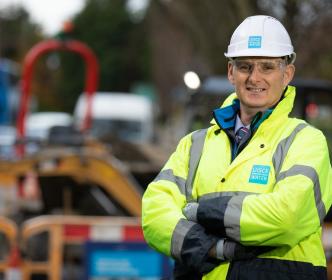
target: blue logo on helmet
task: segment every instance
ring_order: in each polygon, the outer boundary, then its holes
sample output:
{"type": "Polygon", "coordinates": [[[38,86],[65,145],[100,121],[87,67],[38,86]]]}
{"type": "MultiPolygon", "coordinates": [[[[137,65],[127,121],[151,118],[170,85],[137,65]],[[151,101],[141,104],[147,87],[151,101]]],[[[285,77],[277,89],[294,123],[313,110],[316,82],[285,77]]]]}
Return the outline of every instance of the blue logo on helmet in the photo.
{"type": "Polygon", "coordinates": [[[261,48],[261,46],[262,36],[249,36],[248,43],[248,48],[261,48]]]}
{"type": "Polygon", "coordinates": [[[267,184],[269,176],[270,170],[270,166],[262,165],[253,165],[250,176],[249,181],[249,183],[263,184],[267,184]]]}

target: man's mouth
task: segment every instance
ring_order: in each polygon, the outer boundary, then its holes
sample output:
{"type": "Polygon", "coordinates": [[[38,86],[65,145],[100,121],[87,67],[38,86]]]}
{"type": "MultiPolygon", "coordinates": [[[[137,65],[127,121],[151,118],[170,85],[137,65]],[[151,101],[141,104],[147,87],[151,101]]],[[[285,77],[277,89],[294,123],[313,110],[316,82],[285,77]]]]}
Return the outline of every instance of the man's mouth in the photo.
{"type": "Polygon", "coordinates": [[[262,88],[250,87],[245,88],[249,91],[257,93],[263,92],[265,89],[266,88],[262,88]]]}

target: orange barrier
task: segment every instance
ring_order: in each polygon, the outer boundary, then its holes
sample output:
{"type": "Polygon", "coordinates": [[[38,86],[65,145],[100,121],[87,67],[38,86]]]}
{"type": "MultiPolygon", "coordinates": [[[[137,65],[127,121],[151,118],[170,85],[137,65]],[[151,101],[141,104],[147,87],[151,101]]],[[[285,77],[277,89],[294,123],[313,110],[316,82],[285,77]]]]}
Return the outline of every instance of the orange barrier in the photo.
{"type": "Polygon", "coordinates": [[[0,233],[3,234],[9,246],[8,251],[4,259],[0,260],[0,272],[5,273],[5,271],[9,269],[10,263],[10,254],[12,250],[16,245],[17,247],[17,238],[18,230],[16,224],[9,219],[4,217],[0,216],[0,233]]]}
{"type": "MultiPolygon", "coordinates": [[[[87,240],[98,241],[108,241],[112,242],[131,241],[136,241],[143,242],[144,240],[140,224],[140,219],[136,218],[122,217],[97,217],[59,216],[54,215],[50,216],[42,216],[28,220],[23,224],[22,231],[22,242],[23,248],[27,249],[27,245],[30,238],[44,232],[48,233],[49,237],[46,245],[49,249],[46,261],[36,261],[26,258],[23,263],[23,280],[29,280],[33,274],[38,273],[43,274],[48,276],[48,280],[58,280],[62,278],[64,263],[64,246],[70,244],[79,244],[83,245],[87,240]]],[[[28,256],[30,252],[26,252],[28,256]]]]}
{"type": "MultiPolygon", "coordinates": [[[[22,268],[23,280],[30,280],[33,274],[42,274],[47,275],[48,280],[60,280],[63,276],[65,245],[83,245],[87,241],[99,241],[120,242],[125,241],[144,242],[144,239],[140,224],[140,218],[122,217],[95,217],[51,215],[49,216],[40,216],[26,221],[22,226],[21,242],[22,248],[26,250],[27,257],[23,260],[22,268]],[[29,239],[37,236],[42,233],[48,233],[47,244],[42,244],[38,243],[37,250],[44,246],[48,248],[48,255],[44,261],[37,261],[28,258],[29,254],[27,246],[29,239]]],[[[323,243],[327,258],[328,266],[328,279],[332,279],[332,224],[326,222],[323,228],[322,235],[323,243]]],[[[16,244],[17,228],[11,221],[4,218],[0,218],[0,229],[8,238],[12,246],[16,244]]],[[[8,261],[0,263],[0,271],[5,271],[8,267],[8,261]]]]}

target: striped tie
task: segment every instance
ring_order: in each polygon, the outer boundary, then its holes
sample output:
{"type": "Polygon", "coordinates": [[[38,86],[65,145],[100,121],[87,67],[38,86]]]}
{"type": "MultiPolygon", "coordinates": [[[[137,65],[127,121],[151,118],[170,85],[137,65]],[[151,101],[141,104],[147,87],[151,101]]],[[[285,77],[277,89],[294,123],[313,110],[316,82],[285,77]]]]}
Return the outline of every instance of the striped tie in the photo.
{"type": "Polygon", "coordinates": [[[249,136],[250,138],[250,133],[249,129],[245,127],[242,127],[236,132],[235,139],[238,145],[241,143],[246,141],[249,136]]]}

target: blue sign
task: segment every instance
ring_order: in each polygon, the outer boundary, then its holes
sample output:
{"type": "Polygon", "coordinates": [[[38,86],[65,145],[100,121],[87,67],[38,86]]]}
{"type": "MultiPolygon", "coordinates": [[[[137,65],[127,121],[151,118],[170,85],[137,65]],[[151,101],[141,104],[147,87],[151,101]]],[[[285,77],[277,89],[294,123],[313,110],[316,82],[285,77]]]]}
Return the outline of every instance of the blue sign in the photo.
{"type": "Polygon", "coordinates": [[[173,264],[171,259],[153,250],[144,243],[118,243],[96,242],[87,242],[85,249],[86,273],[86,280],[110,279],[124,279],[124,277],[130,279],[159,279],[163,277],[169,277],[171,274],[173,264]]]}
{"type": "Polygon", "coordinates": [[[251,183],[263,184],[267,184],[270,170],[270,166],[262,165],[253,165],[250,176],[249,181],[251,183]]]}
{"type": "Polygon", "coordinates": [[[248,43],[248,48],[261,48],[262,36],[249,36],[248,43]]]}

